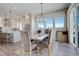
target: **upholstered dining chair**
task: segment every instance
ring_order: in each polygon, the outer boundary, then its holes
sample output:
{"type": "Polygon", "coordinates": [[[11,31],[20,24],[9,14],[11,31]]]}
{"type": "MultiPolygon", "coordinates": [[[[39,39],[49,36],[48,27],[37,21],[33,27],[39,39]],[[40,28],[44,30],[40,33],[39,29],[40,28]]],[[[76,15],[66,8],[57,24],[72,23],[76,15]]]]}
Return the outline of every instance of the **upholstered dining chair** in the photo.
{"type": "Polygon", "coordinates": [[[24,31],[20,31],[21,35],[22,44],[23,54],[24,56],[25,53],[29,53],[30,56],[31,54],[31,44],[29,36],[29,33],[24,31]]]}
{"type": "Polygon", "coordinates": [[[22,44],[23,54],[24,56],[24,54],[28,55],[32,55],[32,50],[35,46],[36,48],[36,45],[32,45],[31,43],[30,36],[28,31],[20,31],[21,35],[22,44]]]}
{"type": "Polygon", "coordinates": [[[47,40],[44,40],[38,43],[37,47],[38,51],[38,53],[40,53],[42,49],[47,48],[48,50],[48,55],[51,55],[52,51],[52,29],[49,33],[49,36],[47,40]]]}

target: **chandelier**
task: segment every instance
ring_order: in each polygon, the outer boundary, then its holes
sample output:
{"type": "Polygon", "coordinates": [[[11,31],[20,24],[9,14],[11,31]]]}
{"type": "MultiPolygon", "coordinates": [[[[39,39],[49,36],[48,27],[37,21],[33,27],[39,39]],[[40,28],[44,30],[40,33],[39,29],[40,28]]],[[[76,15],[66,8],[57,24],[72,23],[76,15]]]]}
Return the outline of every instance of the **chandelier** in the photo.
{"type": "Polygon", "coordinates": [[[42,21],[43,25],[44,23],[44,28],[46,28],[46,22],[47,20],[44,15],[43,10],[43,3],[40,3],[41,7],[41,10],[40,19],[38,20],[42,21]]]}
{"type": "Polygon", "coordinates": [[[44,20],[43,8],[43,3],[40,3],[41,7],[41,9],[40,20],[44,20]]]}

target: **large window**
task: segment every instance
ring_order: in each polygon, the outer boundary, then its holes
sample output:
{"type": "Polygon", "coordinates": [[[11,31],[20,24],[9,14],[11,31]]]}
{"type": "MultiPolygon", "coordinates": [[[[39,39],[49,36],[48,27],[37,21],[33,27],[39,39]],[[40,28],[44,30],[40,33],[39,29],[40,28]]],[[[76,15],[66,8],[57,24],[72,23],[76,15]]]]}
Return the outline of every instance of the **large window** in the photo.
{"type": "Polygon", "coordinates": [[[37,27],[40,28],[44,28],[44,20],[37,19],[37,27]]]}
{"type": "Polygon", "coordinates": [[[46,20],[46,28],[53,28],[53,21],[52,17],[48,17],[46,20]]]}
{"type": "Polygon", "coordinates": [[[55,28],[63,28],[64,26],[64,16],[57,16],[55,19],[55,28]]]}
{"type": "Polygon", "coordinates": [[[58,16],[54,18],[50,16],[45,19],[40,20],[38,17],[37,22],[37,27],[40,28],[47,28],[45,29],[49,28],[53,28],[53,26],[56,28],[64,28],[64,16],[58,16]]]}

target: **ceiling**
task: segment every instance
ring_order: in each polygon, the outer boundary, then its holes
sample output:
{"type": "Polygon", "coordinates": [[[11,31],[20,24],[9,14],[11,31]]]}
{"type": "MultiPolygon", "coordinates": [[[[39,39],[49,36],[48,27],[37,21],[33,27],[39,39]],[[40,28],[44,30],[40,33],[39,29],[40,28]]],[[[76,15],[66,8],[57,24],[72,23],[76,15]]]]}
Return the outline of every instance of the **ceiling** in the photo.
{"type": "MultiPolygon", "coordinates": [[[[5,15],[3,14],[7,13],[9,16],[9,11],[11,10],[12,11],[12,15],[16,16],[16,15],[20,16],[18,15],[24,15],[28,13],[32,13],[32,14],[36,15],[41,13],[41,7],[40,3],[0,3],[0,15],[3,16],[5,15]]],[[[44,3],[43,6],[43,11],[44,13],[53,11],[58,10],[65,8],[69,6],[69,3],[44,3]]]]}

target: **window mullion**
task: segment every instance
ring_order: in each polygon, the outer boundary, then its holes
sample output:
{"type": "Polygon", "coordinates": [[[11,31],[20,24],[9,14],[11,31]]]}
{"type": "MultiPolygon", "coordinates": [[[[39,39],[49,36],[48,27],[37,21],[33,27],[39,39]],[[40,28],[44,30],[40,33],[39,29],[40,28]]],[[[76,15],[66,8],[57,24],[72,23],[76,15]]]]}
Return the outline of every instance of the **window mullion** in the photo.
{"type": "Polygon", "coordinates": [[[53,28],[55,28],[55,18],[53,18],[53,28]]]}

